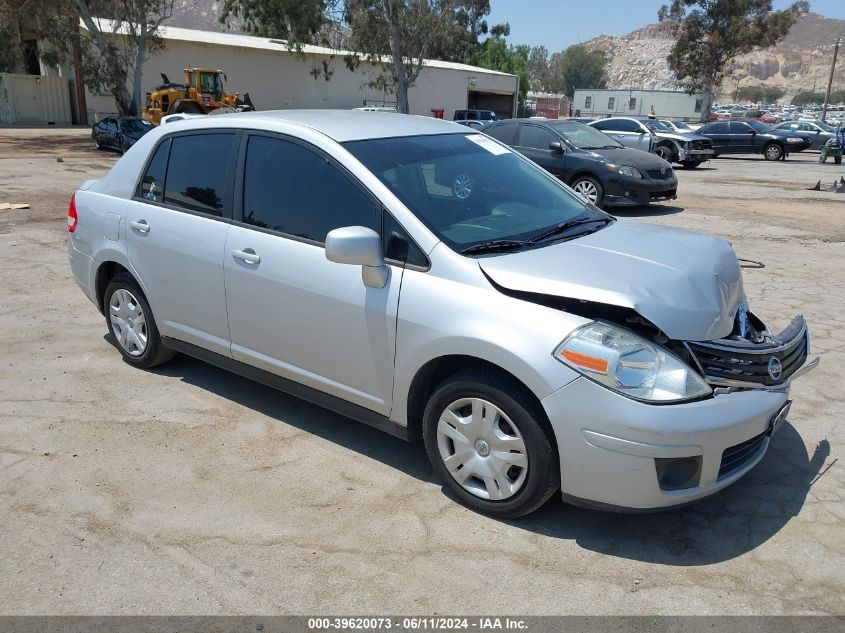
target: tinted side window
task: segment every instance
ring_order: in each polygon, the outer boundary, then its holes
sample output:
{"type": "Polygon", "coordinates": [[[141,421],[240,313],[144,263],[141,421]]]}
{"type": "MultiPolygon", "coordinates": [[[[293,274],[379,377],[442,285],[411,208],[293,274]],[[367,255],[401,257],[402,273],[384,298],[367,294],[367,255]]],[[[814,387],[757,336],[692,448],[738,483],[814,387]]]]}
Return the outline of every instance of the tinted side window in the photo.
{"type": "Polygon", "coordinates": [[[157,202],[162,202],[163,198],[164,187],[171,141],[167,138],[164,142],[160,143],[148,165],[147,169],[141,182],[139,188],[138,196],[144,199],[157,202]]]}
{"type": "Polygon", "coordinates": [[[592,124],[592,126],[600,130],[612,130],[619,129],[615,127],[614,122],[608,121],[599,121],[592,124]]]}
{"type": "Polygon", "coordinates": [[[520,127],[518,142],[519,146],[541,150],[549,150],[549,144],[557,140],[549,131],[541,127],[533,125],[526,125],[520,127]]]}
{"type": "Polygon", "coordinates": [[[384,254],[385,258],[405,262],[424,267],[428,265],[428,261],[424,253],[410,238],[406,232],[390,213],[384,212],[383,217],[383,232],[384,254]]]}
{"type": "Polygon", "coordinates": [[[230,180],[229,167],[230,158],[235,138],[234,134],[221,134],[199,134],[174,137],[171,141],[171,149],[165,186],[164,202],[192,210],[222,217],[224,202],[230,180]]]}
{"type": "Polygon", "coordinates": [[[350,179],[328,160],[316,152],[296,143],[262,136],[251,136],[248,142],[244,178],[243,221],[248,224],[324,243],[327,232],[337,228],[348,226],[364,226],[379,231],[379,208],[350,179]]]}
{"type": "Polygon", "coordinates": [[[514,145],[514,134],[518,126],[514,124],[504,124],[502,125],[498,125],[492,126],[484,130],[484,133],[506,144],[510,145],[514,145]]]}
{"type": "Polygon", "coordinates": [[[707,134],[724,134],[728,133],[729,128],[727,123],[713,123],[705,130],[707,134]]]}
{"type": "Polygon", "coordinates": [[[642,128],[641,128],[640,124],[634,121],[623,119],[624,120],[619,120],[614,123],[614,127],[609,128],[613,130],[613,129],[624,132],[640,132],[642,128]]]}
{"type": "Polygon", "coordinates": [[[751,127],[747,124],[742,122],[730,122],[730,134],[748,134],[753,131],[751,127]]]}

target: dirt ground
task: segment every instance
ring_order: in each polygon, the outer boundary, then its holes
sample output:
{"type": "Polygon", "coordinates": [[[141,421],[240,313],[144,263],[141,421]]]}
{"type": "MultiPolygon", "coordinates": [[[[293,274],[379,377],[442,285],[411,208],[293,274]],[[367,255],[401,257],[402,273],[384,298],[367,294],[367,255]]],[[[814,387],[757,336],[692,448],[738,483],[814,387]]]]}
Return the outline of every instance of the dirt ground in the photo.
{"type": "Polygon", "coordinates": [[[845,479],[842,368],[845,355],[845,194],[806,191],[807,186],[845,176],[845,167],[816,164],[817,154],[802,154],[774,164],[758,158],[718,159],[694,171],[679,171],[679,198],[673,203],[618,214],[632,221],[662,223],[715,233],[731,240],[740,257],[763,261],[766,267],[744,271],[751,307],[778,329],[799,312],[807,316],[821,367],[794,385],[792,413],[762,463],[734,487],[693,506],[656,515],[623,516],[576,509],[554,498],[536,514],[518,521],[499,521],[473,513],[445,497],[421,449],[295,399],[184,357],[150,373],[131,369],[107,341],[105,321],[72,281],[67,261],[65,216],[70,193],[84,180],[102,176],[118,155],[93,149],[87,130],[0,130],[0,202],[27,202],[31,209],[0,212],[0,390],[0,614],[644,614],[792,614],[845,612],[845,479]]]}

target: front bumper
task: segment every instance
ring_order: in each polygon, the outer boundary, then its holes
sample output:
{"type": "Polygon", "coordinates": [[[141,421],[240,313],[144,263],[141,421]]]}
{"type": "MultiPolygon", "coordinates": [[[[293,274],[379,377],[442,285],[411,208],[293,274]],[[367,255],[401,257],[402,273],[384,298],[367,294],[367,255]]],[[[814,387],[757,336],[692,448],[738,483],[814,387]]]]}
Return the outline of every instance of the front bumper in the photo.
{"type": "Polygon", "coordinates": [[[637,206],[646,205],[653,202],[677,199],[677,177],[673,172],[671,177],[661,180],[656,180],[648,178],[636,179],[614,175],[605,182],[605,188],[604,205],[609,206],[637,206]]]}
{"type": "Polygon", "coordinates": [[[559,451],[561,471],[561,486],[564,500],[611,509],[646,511],[684,504],[707,496],[729,485],[744,475],[760,461],[768,448],[770,427],[788,402],[789,383],[778,389],[741,391],[725,393],[700,401],[671,405],[646,404],[625,397],[582,377],[570,383],[543,399],[542,403],[554,430],[559,451]],[[699,458],[700,468],[696,485],[681,489],[664,489],[658,478],[658,459],[671,460],[677,458],[699,458]],[[723,467],[723,460],[741,449],[745,458],[739,466],[727,471],[723,467]]]}

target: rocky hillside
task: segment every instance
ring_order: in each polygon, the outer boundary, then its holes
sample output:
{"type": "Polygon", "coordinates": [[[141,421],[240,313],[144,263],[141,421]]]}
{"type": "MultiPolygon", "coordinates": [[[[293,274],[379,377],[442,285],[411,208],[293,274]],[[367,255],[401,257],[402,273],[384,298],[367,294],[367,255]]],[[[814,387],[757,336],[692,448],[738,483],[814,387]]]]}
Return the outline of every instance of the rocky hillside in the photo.
{"type": "MultiPolygon", "coordinates": [[[[719,96],[728,98],[736,86],[750,86],[762,84],[778,86],[787,90],[787,99],[800,90],[825,90],[828,78],[835,37],[845,35],[845,20],[832,19],[810,12],[795,25],[784,40],[776,46],[739,57],[735,62],[732,76],[725,80],[719,96]]],[[[665,62],[672,45],[671,36],[661,30],[655,23],[621,37],[599,36],[585,43],[589,47],[604,51],[608,57],[609,88],[625,88],[676,89],[673,75],[665,62]]],[[[834,82],[834,88],[845,88],[845,46],[841,50],[834,82]]]]}

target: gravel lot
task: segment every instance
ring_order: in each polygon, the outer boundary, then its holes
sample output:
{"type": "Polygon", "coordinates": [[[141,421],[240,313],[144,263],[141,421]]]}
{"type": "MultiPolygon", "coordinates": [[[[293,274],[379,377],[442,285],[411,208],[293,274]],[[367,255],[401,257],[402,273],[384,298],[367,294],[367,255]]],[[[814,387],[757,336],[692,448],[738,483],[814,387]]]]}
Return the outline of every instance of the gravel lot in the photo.
{"type": "Polygon", "coordinates": [[[768,163],[757,157],[718,159],[694,171],[679,171],[680,196],[676,202],[618,214],[637,222],[664,223],[718,234],[731,239],[740,257],[764,261],[766,269],[744,271],[751,307],[778,329],[799,312],[807,316],[822,366],[794,385],[792,413],[763,462],[737,485],[692,507],[650,516],[611,515],[564,506],[556,497],[532,517],[507,523],[469,512],[444,495],[420,448],[185,357],[149,373],[129,368],[106,339],[105,321],[72,281],[67,263],[65,215],[70,194],[83,180],[101,176],[118,156],[93,150],[87,130],[0,130],[0,202],[29,202],[30,210],[0,212],[0,346],[0,614],[435,614],[757,614],[843,613],[845,590],[845,462],[839,459],[845,445],[842,367],[845,356],[845,194],[805,191],[815,182],[845,175],[845,168],[816,164],[816,154],[793,155],[786,162],[768,163]]]}

